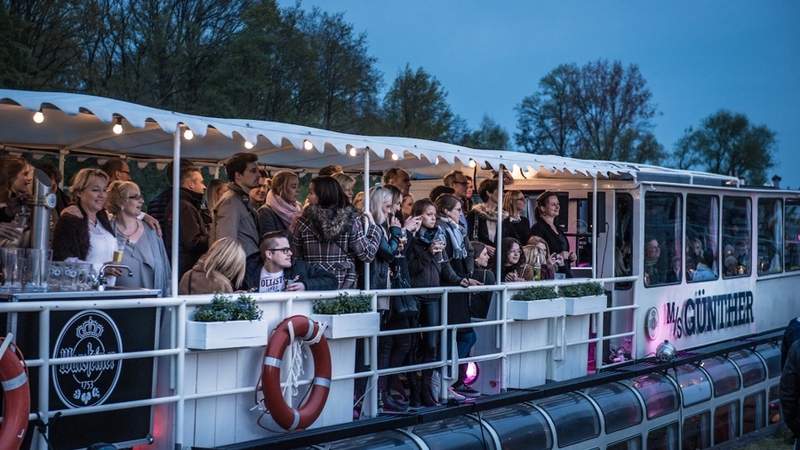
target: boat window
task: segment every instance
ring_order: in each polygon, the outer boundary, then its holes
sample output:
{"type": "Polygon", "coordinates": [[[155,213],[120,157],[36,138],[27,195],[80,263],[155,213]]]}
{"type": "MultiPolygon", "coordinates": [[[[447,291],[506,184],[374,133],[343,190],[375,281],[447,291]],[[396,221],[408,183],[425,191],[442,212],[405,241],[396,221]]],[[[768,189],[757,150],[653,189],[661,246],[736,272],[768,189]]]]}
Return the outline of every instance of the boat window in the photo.
{"type": "Polygon", "coordinates": [[[739,375],[734,366],[730,361],[720,356],[711,358],[701,361],[701,366],[709,373],[714,387],[714,395],[717,397],[728,394],[737,390],[740,388],[740,382],[739,375]]]}
{"type": "Polygon", "coordinates": [[[786,199],[785,202],[785,256],[785,271],[791,271],[800,270],[800,199],[786,199]]]}
{"type": "Polygon", "coordinates": [[[576,393],[568,393],[547,399],[538,404],[550,417],[555,425],[556,433],[559,447],[564,447],[594,438],[600,434],[600,425],[599,420],[593,407],[587,399],[576,393]]]}
{"type": "Polygon", "coordinates": [[[749,433],[757,430],[765,426],[764,409],[765,403],[764,392],[758,392],[744,398],[742,409],[743,417],[743,433],[749,433]]]}
{"type": "Polygon", "coordinates": [[[682,433],[682,449],[705,449],[711,446],[711,439],[710,412],[707,411],[684,419],[682,433]]]}
{"type": "Polygon", "coordinates": [[[758,262],[757,266],[759,275],[778,273],[782,271],[782,261],[783,239],[782,233],[783,223],[782,217],[783,213],[782,206],[782,200],[775,198],[762,198],[758,200],[758,262]]]}
{"type": "Polygon", "coordinates": [[[768,392],[769,396],[769,421],[770,425],[772,425],[781,422],[782,417],[780,408],[779,385],[777,384],[770,387],[768,392]]]}
{"type": "Polygon", "coordinates": [[[429,447],[439,450],[457,449],[494,450],[494,443],[490,436],[477,421],[466,416],[459,416],[416,426],[412,429],[413,433],[420,437],[429,447]]]}
{"type": "MultiPolygon", "coordinates": [[[[617,193],[615,199],[615,276],[620,277],[633,275],[633,198],[630,194],[624,193],[617,193]]],[[[619,283],[614,287],[617,289],[629,289],[633,283],[619,283]]]]}
{"type": "Polygon", "coordinates": [[[631,438],[618,442],[611,444],[607,446],[606,450],[642,450],[642,439],[640,435],[635,437],[631,438]]]}
{"type": "Polygon", "coordinates": [[[781,359],[780,350],[778,346],[774,344],[764,344],[756,347],[756,352],[765,360],[767,367],[767,371],[769,378],[775,378],[780,376],[782,368],[781,365],[781,359]]]}
{"type": "Polygon", "coordinates": [[[738,426],[739,406],[738,401],[735,401],[719,407],[715,410],[714,423],[714,446],[735,438],[738,437],[739,431],[738,426]]]}
{"type": "Polygon", "coordinates": [[[647,439],[647,450],[678,450],[679,446],[678,429],[678,425],[676,421],[666,426],[651,430],[648,434],[647,439]]]}
{"type": "Polygon", "coordinates": [[[678,407],[678,394],[673,384],[663,375],[657,373],[653,373],[631,379],[632,387],[637,390],[645,401],[647,417],[649,419],[657,418],[670,413],[676,411],[678,407]]]}
{"type": "Polygon", "coordinates": [[[683,395],[683,406],[686,407],[697,404],[710,399],[712,395],[712,390],[710,381],[704,372],[693,365],[686,364],[676,368],[677,380],[683,395]]]}
{"type": "Polygon", "coordinates": [[[548,450],[552,448],[553,441],[550,429],[543,414],[529,404],[522,403],[503,408],[494,409],[481,414],[481,418],[495,430],[500,440],[501,448],[523,448],[535,450],[548,450]]]}
{"type": "Polygon", "coordinates": [[[730,354],[729,357],[738,367],[741,373],[743,386],[747,387],[760,382],[766,379],[766,370],[759,357],[750,351],[742,350],[730,354]]]}
{"type": "Polygon", "coordinates": [[[657,192],[647,192],[645,198],[645,233],[643,253],[644,265],[643,275],[645,286],[649,287],[676,283],[680,283],[682,244],[682,198],[680,194],[657,192]]]}
{"type": "Polygon", "coordinates": [[[382,450],[391,450],[418,449],[419,447],[410,437],[397,431],[392,430],[390,431],[385,431],[369,435],[365,435],[338,441],[328,444],[325,447],[331,450],[352,450],[368,448],[382,450]]]}
{"type": "Polygon", "coordinates": [[[719,216],[719,205],[717,196],[689,194],[686,200],[686,253],[685,270],[687,282],[698,282],[714,280],[718,279],[718,250],[719,216]]]}
{"type": "Polygon", "coordinates": [[[726,196],[723,200],[722,215],[722,257],[723,273],[725,278],[744,276],[749,276],[751,272],[751,202],[749,198],[741,197],[730,197],[726,196]]]}
{"type": "Polygon", "coordinates": [[[618,431],[628,427],[638,425],[642,420],[642,412],[640,403],[634,393],[627,387],[618,383],[611,383],[587,389],[586,393],[599,405],[604,417],[606,434],[618,431]]]}

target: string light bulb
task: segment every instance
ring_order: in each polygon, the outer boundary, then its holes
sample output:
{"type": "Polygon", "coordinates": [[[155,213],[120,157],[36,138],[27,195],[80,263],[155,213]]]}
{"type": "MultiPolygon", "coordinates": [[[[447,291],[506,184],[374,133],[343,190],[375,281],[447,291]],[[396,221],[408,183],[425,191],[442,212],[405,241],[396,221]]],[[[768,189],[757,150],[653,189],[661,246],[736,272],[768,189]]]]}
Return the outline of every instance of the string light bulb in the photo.
{"type": "Polygon", "coordinates": [[[34,113],[33,117],[33,121],[38,124],[39,124],[43,123],[45,119],[44,114],[40,111],[38,111],[34,113]]]}
{"type": "Polygon", "coordinates": [[[351,149],[349,151],[350,156],[354,157],[357,156],[357,149],[355,147],[351,147],[351,149]]]}
{"type": "Polygon", "coordinates": [[[119,135],[123,133],[123,127],[121,123],[121,120],[118,116],[115,123],[112,128],[112,132],[116,135],[119,135]]]}
{"type": "Polygon", "coordinates": [[[244,144],[245,149],[250,150],[254,148],[254,144],[253,143],[249,141],[245,141],[244,144]]]}
{"type": "Polygon", "coordinates": [[[184,139],[188,141],[193,139],[194,135],[191,129],[187,128],[186,128],[183,133],[183,135],[184,139]]]}
{"type": "Polygon", "coordinates": [[[391,157],[392,160],[397,161],[400,159],[398,155],[393,153],[391,157]]]}
{"type": "Polygon", "coordinates": [[[470,159],[468,164],[470,168],[475,168],[477,165],[476,161],[472,159],[470,159]]]}
{"type": "Polygon", "coordinates": [[[308,151],[312,150],[314,147],[313,143],[307,139],[305,139],[303,143],[303,148],[308,151]]]}

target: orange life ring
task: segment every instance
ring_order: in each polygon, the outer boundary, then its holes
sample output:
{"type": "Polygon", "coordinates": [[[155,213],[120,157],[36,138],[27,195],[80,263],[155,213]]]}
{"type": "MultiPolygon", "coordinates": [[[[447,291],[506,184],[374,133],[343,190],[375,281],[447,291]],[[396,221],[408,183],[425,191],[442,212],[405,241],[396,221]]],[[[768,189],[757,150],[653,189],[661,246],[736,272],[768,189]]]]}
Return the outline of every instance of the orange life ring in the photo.
{"type": "MultiPolygon", "coordinates": [[[[10,344],[0,359],[0,381],[3,391],[3,420],[0,426],[0,449],[20,449],[28,424],[28,417],[30,409],[30,391],[26,367],[23,358],[14,344],[10,344]]],[[[4,338],[0,338],[0,342],[4,342],[4,338]]]]}
{"type": "Polygon", "coordinates": [[[319,342],[312,344],[310,348],[314,361],[314,376],[310,393],[306,402],[297,409],[293,408],[284,401],[280,385],[280,375],[283,356],[287,346],[291,344],[288,323],[292,324],[295,337],[307,341],[313,339],[319,331],[320,324],[303,315],[295,315],[285,319],[278,325],[269,338],[264,357],[262,373],[262,390],[267,407],[275,422],[287,431],[292,431],[309,427],[321,414],[329,393],[332,373],[330,351],[325,336],[321,336],[319,342]]]}

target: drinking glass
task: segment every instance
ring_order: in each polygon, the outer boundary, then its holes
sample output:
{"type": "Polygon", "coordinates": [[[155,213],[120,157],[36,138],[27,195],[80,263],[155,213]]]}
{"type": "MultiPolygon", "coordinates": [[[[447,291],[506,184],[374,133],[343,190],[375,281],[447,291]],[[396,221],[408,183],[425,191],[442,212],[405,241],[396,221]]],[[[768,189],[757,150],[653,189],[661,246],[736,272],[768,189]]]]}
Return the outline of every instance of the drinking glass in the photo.
{"type": "Polygon", "coordinates": [[[4,284],[3,285],[4,290],[19,290],[22,286],[22,282],[21,278],[24,271],[21,265],[21,249],[15,248],[2,248],[0,251],[0,259],[2,259],[4,284]]]}
{"type": "Polygon", "coordinates": [[[446,250],[446,241],[442,237],[438,236],[433,240],[432,245],[436,245],[437,244],[441,246],[442,250],[434,254],[434,258],[435,262],[439,263],[443,263],[447,261],[446,250]]]}
{"type": "Polygon", "coordinates": [[[57,290],[61,289],[64,269],[64,262],[52,262],[50,265],[49,270],[48,285],[50,290],[57,290]]]}
{"type": "Polygon", "coordinates": [[[41,290],[46,290],[48,286],[49,268],[52,257],[52,250],[48,249],[25,249],[24,254],[25,272],[24,270],[23,282],[26,290],[30,290],[34,291],[41,290]]]}
{"type": "Polygon", "coordinates": [[[77,283],[78,269],[76,263],[65,263],[65,268],[63,274],[63,278],[64,282],[61,289],[68,291],[75,291],[77,288],[77,283]]]}

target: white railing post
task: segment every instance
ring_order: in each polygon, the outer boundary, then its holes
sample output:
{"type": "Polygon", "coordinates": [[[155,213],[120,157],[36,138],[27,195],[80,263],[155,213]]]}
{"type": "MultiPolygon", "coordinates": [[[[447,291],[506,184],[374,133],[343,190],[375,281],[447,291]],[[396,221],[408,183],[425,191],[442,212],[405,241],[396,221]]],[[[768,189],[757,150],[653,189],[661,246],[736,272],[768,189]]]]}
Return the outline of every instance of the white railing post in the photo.
{"type": "Polygon", "coordinates": [[[172,196],[171,215],[172,219],[171,232],[171,296],[176,297],[178,292],[179,280],[178,256],[179,248],[179,233],[180,185],[180,165],[181,143],[181,127],[177,126],[173,138],[173,156],[172,185],[172,196]]]}
{"type": "MultiPolygon", "coordinates": [[[[371,372],[367,389],[369,389],[370,409],[370,417],[377,417],[378,413],[378,397],[379,393],[377,388],[379,375],[378,374],[378,351],[379,335],[369,337],[370,345],[370,356],[369,367],[371,372]]],[[[372,294],[371,303],[372,301],[372,311],[377,311],[377,292],[372,294]]]]}
{"type": "Polygon", "coordinates": [[[184,437],[185,407],[185,398],[186,394],[184,390],[186,348],[185,335],[186,337],[187,305],[184,299],[177,307],[177,347],[180,351],[177,355],[177,360],[176,379],[177,377],[176,390],[177,401],[176,410],[176,417],[174,426],[176,437],[175,436],[176,449],[181,449],[184,437]]]}
{"type": "Polygon", "coordinates": [[[498,174],[497,201],[496,221],[497,219],[495,242],[496,276],[496,283],[500,284],[504,281],[501,276],[502,270],[502,233],[503,211],[504,185],[504,176],[505,166],[500,163],[498,174]]]}
{"type": "Polygon", "coordinates": [[[40,311],[39,316],[39,356],[42,362],[39,368],[38,407],[40,418],[44,423],[43,434],[39,436],[38,447],[41,450],[48,450],[47,438],[49,421],[49,414],[50,356],[49,341],[50,343],[50,308],[45,308],[40,311]]]}
{"type": "MultiPolygon", "coordinates": [[[[441,304],[440,306],[441,316],[439,325],[442,327],[440,337],[440,361],[442,365],[440,368],[440,402],[445,403],[447,400],[449,386],[446,382],[446,373],[448,357],[448,352],[452,353],[452,350],[448,344],[449,323],[447,319],[448,309],[448,291],[443,291],[441,297],[441,304]]],[[[458,358],[453,354],[449,355],[454,358],[458,358]]]]}

